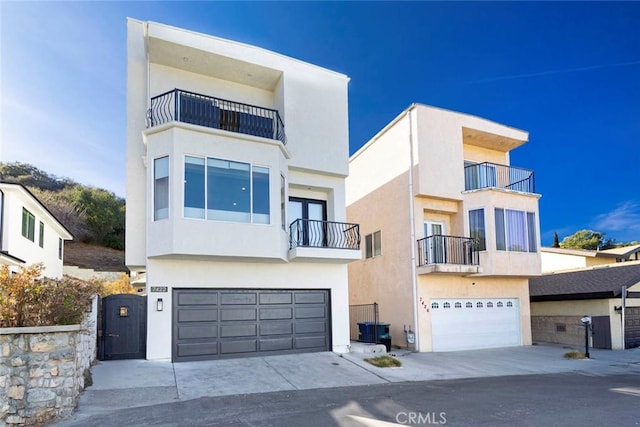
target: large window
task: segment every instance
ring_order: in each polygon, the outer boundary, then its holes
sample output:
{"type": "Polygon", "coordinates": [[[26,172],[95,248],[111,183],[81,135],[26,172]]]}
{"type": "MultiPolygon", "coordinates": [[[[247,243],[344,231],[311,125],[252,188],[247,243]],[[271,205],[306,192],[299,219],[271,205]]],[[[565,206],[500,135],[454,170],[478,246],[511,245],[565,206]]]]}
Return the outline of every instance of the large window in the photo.
{"type": "Polygon", "coordinates": [[[537,242],[535,222],[535,213],[498,208],[495,208],[496,237],[496,244],[497,250],[521,252],[537,252],[537,242]]]}
{"type": "Polygon", "coordinates": [[[291,242],[298,246],[307,246],[322,247],[326,246],[326,201],[302,198],[290,197],[288,205],[288,217],[291,242]]]}
{"type": "Polygon", "coordinates": [[[484,213],[484,209],[478,209],[474,210],[469,210],[469,221],[470,237],[474,239],[478,242],[478,250],[482,251],[486,250],[486,235],[484,213]]]}
{"type": "Polygon", "coordinates": [[[376,257],[381,255],[381,231],[376,232],[372,233],[365,236],[365,257],[368,258],[376,257]]]}
{"type": "Polygon", "coordinates": [[[22,215],[22,236],[27,238],[33,242],[35,241],[35,216],[30,212],[27,209],[23,208],[22,215]]]}
{"type": "Polygon", "coordinates": [[[247,163],[211,158],[205,158],[186,156],[185,161],[184,198],[184,216],[188,218],[197,218],[223,221],[244,222],[250,222],[264,224],[270,224],[269,169],[264,167],[253,166],[247,163]]]}
{"type": "Polygon", "coordinates": [[[169,157],[163,157],[154,160],[154,220],[164,219],[168,218],[169,204],[169,194],[168,190],[169,186],[169,157]]]}

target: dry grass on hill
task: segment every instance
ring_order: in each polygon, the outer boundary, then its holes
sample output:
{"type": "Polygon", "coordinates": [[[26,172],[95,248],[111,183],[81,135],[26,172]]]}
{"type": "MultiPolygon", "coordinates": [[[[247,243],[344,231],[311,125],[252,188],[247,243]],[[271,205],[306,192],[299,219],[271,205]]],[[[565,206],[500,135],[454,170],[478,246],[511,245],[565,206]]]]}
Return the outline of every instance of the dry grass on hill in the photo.
{"type": "Polygon", "coordinates": [[[125,265],[125,255],[124,251],[114,249],[102,246],[83,243],[81,242],[71,241],[65,242],[64,251],[64,264],[76,266],[83,268],[91,268],[97,271],[116,271],[129,272],[125,265]]]}

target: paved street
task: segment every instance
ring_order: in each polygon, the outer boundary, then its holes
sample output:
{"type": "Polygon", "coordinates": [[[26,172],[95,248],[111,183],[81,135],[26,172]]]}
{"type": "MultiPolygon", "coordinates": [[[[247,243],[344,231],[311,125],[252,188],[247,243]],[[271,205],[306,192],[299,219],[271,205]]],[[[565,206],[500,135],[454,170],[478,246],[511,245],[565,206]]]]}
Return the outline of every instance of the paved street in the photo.
{"type": "Polygon", "coordinates": [[[370,426],[405,425],[502,426],[583,426],[640,425],[640,373],[636,370],[628,375],[601,375],[581,373],[569,373],[393,383],[374,385],[201,398],[144,407],[124,409],[67,424],[75,426],[107,426],[120,425],[153,426],[370,426]]]}

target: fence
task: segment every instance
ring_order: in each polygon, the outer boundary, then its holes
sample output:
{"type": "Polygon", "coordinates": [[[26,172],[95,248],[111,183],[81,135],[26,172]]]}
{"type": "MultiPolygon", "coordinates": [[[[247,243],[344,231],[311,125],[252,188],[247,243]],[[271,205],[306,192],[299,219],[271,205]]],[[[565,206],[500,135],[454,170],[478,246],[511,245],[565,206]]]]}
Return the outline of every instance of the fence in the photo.
{"type": "MultiPolygon", "coordinates": [[[[377,326],[379,319],[378,308],[378,304],[374,302],[373,304],[350,305],[349,308],[350,330],[350,339],[353,341],[361,341],[360,331],[358,323],[370,322],[377,326]]],[[[363,337],[362,342],[373,342],[375,343],[379,340],[377,336],[378,332],[377,327],[373,327],[373,336],[370,335],[363,337]]]]}

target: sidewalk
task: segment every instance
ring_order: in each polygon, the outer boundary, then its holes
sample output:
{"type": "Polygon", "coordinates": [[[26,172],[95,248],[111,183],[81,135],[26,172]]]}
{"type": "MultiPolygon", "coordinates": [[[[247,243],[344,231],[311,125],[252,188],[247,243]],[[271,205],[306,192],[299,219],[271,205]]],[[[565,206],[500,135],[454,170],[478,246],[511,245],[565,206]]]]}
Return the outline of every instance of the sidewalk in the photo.
{"type": "Polygon", "coordinates": [[[499,376],[578,372],[589,375],[640,373],[640,349],[620,351],[590,350],[592,359],[568,360],[562,356],[572,349],[553,345],[545,345],[440,353],[412,353],[406,350],[393,350],[389,352],[402,362],[402,368],[377,368],[364,361],[365,358],[378,356],[382,353],[362,353],[362,348],[355,345],[351,353],[340,355],[330,352],[195,362],[173,363],[166,361],[129,360],[100,362],[92,368],[93,384],[82,393],[77,410],[71,418],[54,424],[62,426],[83,425],[82,421],[93,415],[109,413],[119,409],[154,405],[207,397],[308,389],[342,387],[400,382],[499,376]]]}

